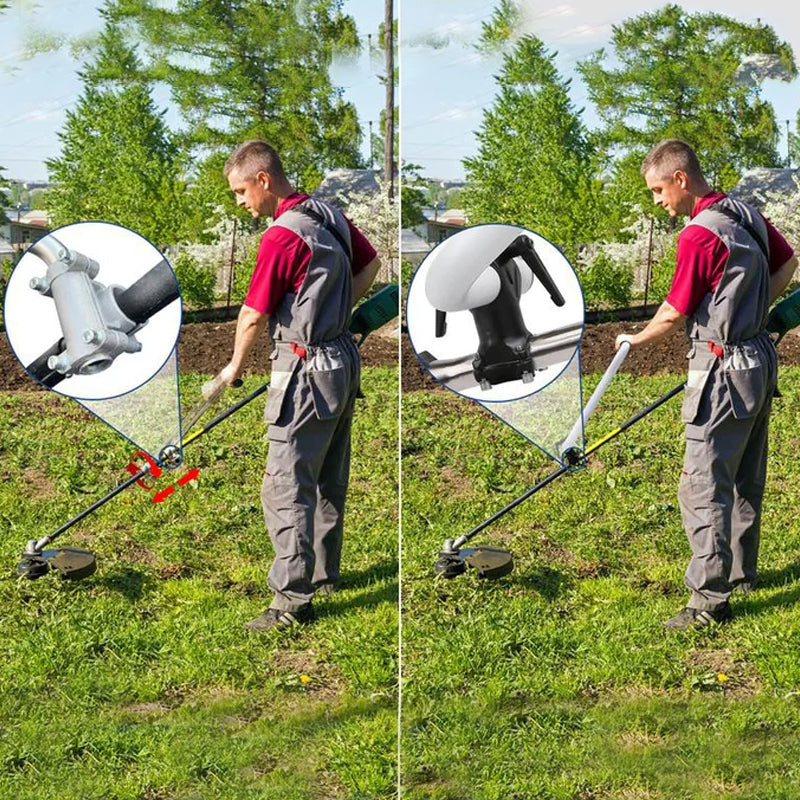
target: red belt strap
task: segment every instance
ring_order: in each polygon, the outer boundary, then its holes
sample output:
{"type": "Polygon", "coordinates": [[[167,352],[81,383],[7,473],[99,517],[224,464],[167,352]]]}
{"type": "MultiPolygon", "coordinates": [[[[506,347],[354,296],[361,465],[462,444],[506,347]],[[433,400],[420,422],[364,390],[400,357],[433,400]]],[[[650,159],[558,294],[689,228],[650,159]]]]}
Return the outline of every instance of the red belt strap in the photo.
{"type": "Polygon", "coordinates": [[[718,359],[723,359],[724,355],[724,350],[722,346],[708,340],[708,348],[718,359]]]}
{"type": "Polygon", "coordinates": [[[305,348],[299,345],[294,342],[290,342],[291,349],[298,357],[304,360],[307,358],[307,352],[305,348]]]}

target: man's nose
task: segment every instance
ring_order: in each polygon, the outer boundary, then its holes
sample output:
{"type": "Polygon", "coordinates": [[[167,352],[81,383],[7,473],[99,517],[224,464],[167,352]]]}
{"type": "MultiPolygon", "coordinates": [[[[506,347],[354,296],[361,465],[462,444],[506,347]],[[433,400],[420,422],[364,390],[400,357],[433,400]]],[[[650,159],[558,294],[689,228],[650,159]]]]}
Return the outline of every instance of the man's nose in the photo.
{"type": "Polygon", "coordinates": [[[237,201],[237,206],[241,206],[245,205],[245,197],[242,195],[238,195],[236,199],[237,201]]]}

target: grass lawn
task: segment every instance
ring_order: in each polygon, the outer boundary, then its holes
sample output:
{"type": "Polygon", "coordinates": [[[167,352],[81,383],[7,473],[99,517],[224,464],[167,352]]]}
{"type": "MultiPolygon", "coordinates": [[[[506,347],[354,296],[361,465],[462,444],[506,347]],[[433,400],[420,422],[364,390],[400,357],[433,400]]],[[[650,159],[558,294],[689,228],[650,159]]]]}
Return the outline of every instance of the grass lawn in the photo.
{"type": "MultiPolygon", "coordinates": [[[[709,632],[668,633],[661,624],[686,603],[683,575],[689,555],[676,498],[683,446],[678,397],[592,456],[586,470],[559,479],[476,538],[476,542],[508,547],[515,555],[515,572],[496,582],[481,581],[472,571],[451,581],[433,577],[432,566],[444,539],[466,532],[556,467],[513,430],[453,393],[418,392],[403,397],[402,770],[403,800],[725,800],[788,800],[800,794],[800,380],[800,369],[781,370],[782,397],[774,407],[759,590],[733,600],[734,622],[709,632]]],[[[681,376],[639,378],[618,375],[587,430],[591,442],[679,383],[681,376]]],[[[584,381],[591,391],[599,376],[584,381]]]]}
{"type": "MultiPolygon", "coordinates": [[[[187,467],[201,467],[198,485],[188,484],[159,506],[133,486],[63,536],[61,542],[90,548],[98,554],[98,573],[76,584],[51,574],[35,582],[16,579],[15,568],[26,541],[48,533],[117,484],[133,448],[72,401],[41,393],[0,394],[0,614],[0,799],[5,800],[179,800],[270,800],[382,799],[395,796],[397,737],[397,369],[366,367],[354,428],[353,470],[346,525],[342,591],[318,603],[318,622],[309,628],[258,635],[244,631],[243,623],[268,607],[270,595],[265,582],[272,553],[263,525],[259,497],[266,447],[260,398],[187,449],[187,467]]],[[[197,397],[205,376],[182,377],[183,398],[197,397]]],[[[251,391],[264,379],[253,376],[241,391],[251,391]]],[[[166,473],[159,486],[175,481],[177,475],[166,473]]]]}

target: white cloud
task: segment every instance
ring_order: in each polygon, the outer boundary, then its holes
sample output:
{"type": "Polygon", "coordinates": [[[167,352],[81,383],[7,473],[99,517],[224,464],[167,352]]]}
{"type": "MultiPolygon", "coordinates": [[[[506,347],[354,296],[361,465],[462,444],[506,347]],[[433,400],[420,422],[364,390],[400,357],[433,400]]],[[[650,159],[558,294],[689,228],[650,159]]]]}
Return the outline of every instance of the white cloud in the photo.
{"type": "Polygon", "coordinates": [[[455,106],[430,118],[432,122],[464,120],[474,116],[476,108],[474,103],[465,105],[455,106]]]}
{"type": "Polygon", "coordinates": [[[558,39],[605,40],[609,38],[611,31],[611,24],[592,25],[584,24],[567,30],[557,36],[558,39]]]}
{"type": "Polygon", "coordinates": [[[563,4],[547,10],[534,14],[535,18],[541,19],[555,17],[563,17],[574,16],[578,11],[572,6],[563,4]]]}

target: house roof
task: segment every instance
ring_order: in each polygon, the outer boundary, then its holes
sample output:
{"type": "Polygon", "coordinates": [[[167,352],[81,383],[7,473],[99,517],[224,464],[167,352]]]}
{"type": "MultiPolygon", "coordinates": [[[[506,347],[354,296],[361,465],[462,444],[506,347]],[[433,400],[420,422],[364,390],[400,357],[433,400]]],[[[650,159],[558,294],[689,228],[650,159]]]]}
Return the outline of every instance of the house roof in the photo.
{"type": "Polygon", "coordinates": [[[426,253],[430,251],[431,245],[418,235],[412,229],[402,229],[401,234],[401,254],[426,253]]]}
{"type": "Polygon", "coordinates": [[[31,210],[21,216],[19,222],[29,225],[49,226],[50,222],[49,216],[47,212],[43,210],[31,210]]]}
{"type": "Polygon", "coordinates": [[[735,198],[752,204],[757,207],[761,207],[767,202],[769,194],[792,194],[800,189],[800,169],[758,168],[747,171],[737,185],[730,191],[730,195],[735,198]]]}
{"type": "Polygon", "coordinates": [[[353,195],[370,195],[379,193],[379,188],[376,171],[367,169],[337,169],[329,172],[314,192],[316,196],[340,206],[345,206],[353,195]]]}

